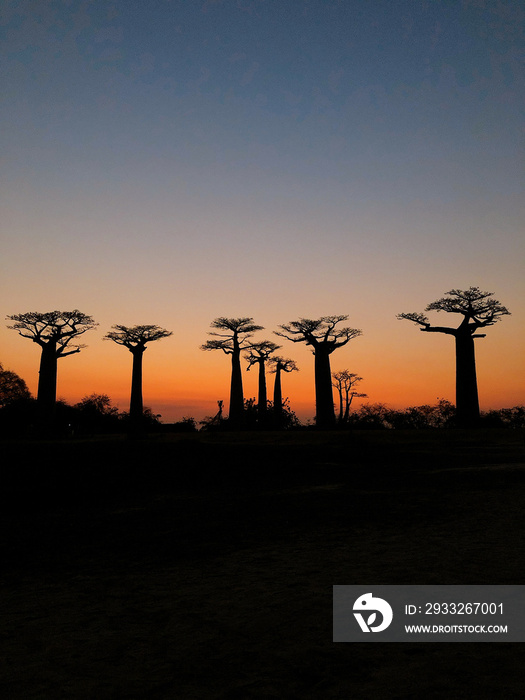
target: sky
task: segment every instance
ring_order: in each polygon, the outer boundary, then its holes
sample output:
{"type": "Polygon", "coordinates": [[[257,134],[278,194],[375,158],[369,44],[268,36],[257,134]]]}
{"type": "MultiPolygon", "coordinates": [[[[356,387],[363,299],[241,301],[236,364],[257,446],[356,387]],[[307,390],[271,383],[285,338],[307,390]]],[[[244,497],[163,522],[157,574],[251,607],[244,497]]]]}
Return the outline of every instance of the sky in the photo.
{"type": "MultiPolygon", "coordinates": [[[[250,317],[265,328],[255,338],[283,343],[278,353],[295,360],[301,371],[283,376],[283,392],[302,420],[315,416],[313,358],[308,348],[273,335],[280,325],[297,319],[348,314],[347,325],[363,333],[332,355],[332,371],[347,369],[364,378],[359,387],[369,401],[397,408],[454,399],[454,346],[450,336],[424,333],[398,313],[420,311],[453,288],[490,290],[511,312],[476,342],[480,403],[485,410],[525,403],[524,72],[524,7],[519,0],[153,0],[5,0],[1,28],[0,362],[23,377],[36,394],[40,348],[7,327],[6,316],[25,312],[80,309],[100,325],[82,337],[83,352],[59,360],[58,396],[73,404],[93,393],[106,393],[121,410],[128,409],[132,358],[127,349],[103,338],[113,325],[153,324],[173,331],[173,335],[150,345],[144,357],[144,402],[166,422],[215,414],[217,399],[229,400],[229,356],[200,350],[216,317],[250,317]]],[[[255,369],[244,373],[245,397],[256,396],[257,377],[255,369]]],[[[458,316],[432,313],[430,319],[442,325],[458,325],[458,316]]]]}

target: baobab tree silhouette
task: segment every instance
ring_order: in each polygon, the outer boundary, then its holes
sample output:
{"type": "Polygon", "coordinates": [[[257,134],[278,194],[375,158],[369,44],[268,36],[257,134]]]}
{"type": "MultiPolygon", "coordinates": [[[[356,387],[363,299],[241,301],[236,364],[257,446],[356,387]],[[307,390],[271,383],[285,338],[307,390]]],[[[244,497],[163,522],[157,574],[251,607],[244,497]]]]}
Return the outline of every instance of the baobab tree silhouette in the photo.
{"type": "Polygon", "coordinates": [[[113,325],[113,330],[107,333],[103,340],[108,339],[127,348],[133,355],[132,377],[130,407],[130,426],[132,430],[140,430],[144,411],[142,389],[142,377],[143,355],[148,343],[171,336],[173,333],[155,325],[139,325],[132,327],[121,325],[113,325]]]}
{"type": "Polygon", "coordinates": [[[287,324],[280,325],[281,331],[275,331],[276,335],[283,337],[293,342],[303,342],[312,347],[315,361],[316,424],[317,428],[330,429],[335,427],[335,413],[334,409],[330,363],[330,355],[337,349],[345,345],[352,339],[361,335],[363,331],[347,327],[336,328],[337,324],[348,319],[348,315],[339,315],[335,316],[327,316],[314,320],[301,318],[287,324]]]}
{"type": "Polygon", "coordinates": [[[269,358],[269,362],[274,366],[271,372],[275,374],[273,401],[274,421],[276,428],[281,428],[283,421],[283,405],[281,379],[281,372],[287,372],[298,371],[298,368],[293,360],[279,356],[273,356],[269,358]]]}
{"type": "Polygon", "coordinates": [[[73,344],[74,339],[97,326],[92,317],[77,310],[69,311],[61,311],[55,310],[47,313],[31,312],[7,316],[7,318],[15,323],[7,327],[15,330],[23,337],[28,338],[41,347],[41,354],[37,398],[38,415],[41,427],[48,429],[52,427],[54,421],[56,402],[57,370],[58,359],[80,352],[84,345],[73,344]]]}
{"type": "Polygon", "coordinates": [[[456,412],[457,424],[461,427],[474,427],[479,422],[480,414],[476,370],[474,339],[486,337],[476,332],[481,328],[493,325],[503,316],[511,314],[497,299],[491,299],[494,293],[481,291],[478,287],[471,287],[467,290],[452,289],[443,297],[429,304],[424,311],[442,311],[459,314],[464,317],[459,326],[455,328],[431,325],[426,315],[420,312],[398,314],[397,319],[407,319],[421,326],[423,332],[436,332],[451,335],[455,338],[456,364],[456,412]]]}
{"type": "Polygon", "coordinates": [[[258,365],[258,399],[257,412],[259,423],[264,424],[267,408],[266,368],[266,363],[272,354],[281,347],[271,341],[265,341],[256,342],[252,344],[248,353],[245,358],[248,362],[247,372],[254,365],[258,365]]]}
{"type": "Polygon", "coordinates": [[[366,399],[368,395],[354,390],[353,387],[362,381],[363,378],[354,373],[350,373],[348,369],[345,369],[332,373],[333,382],[333,386],[337,389],[339,397],[339,414],[337,420],[338,424],[342,426],[348,423],[349,419],[350,409],[353,399],[357,397],[366,399]]]}
{"type": "Polygon", "coordinates": [[[226,354],[231,356],[231,374],[230,401],[228,421],[230,427],[237,427],[241,425],[244,411],[244,400],[240,359],[241,351],[249,349],[253,346],[249,341],[255,331],[262,330],[262,326],[256,325],[251,317],[231,318],[219,317],[213,321],[210,326],[217,330],[208,333],[218,339],[209,340],[201,346],[201,350],[221,350],[226,354]],[[225,331],[220,333],[215,331],[225,331]]]}

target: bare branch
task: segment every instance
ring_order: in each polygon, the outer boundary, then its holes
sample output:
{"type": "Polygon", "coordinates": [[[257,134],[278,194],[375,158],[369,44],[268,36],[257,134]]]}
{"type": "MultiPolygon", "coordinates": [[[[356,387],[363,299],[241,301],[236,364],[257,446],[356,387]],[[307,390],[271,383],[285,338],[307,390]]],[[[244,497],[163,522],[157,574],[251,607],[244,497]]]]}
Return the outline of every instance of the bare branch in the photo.
{"type": "Polygon", "coordinates": [[[281,347],[271,341],[266,340],[251,344],[249,347],[249,351],[245,358],[248,362],[248,371],[255,364],[265,363],[275,351],[281,347]]]}
{"type": "Polygon", "coordinates": [[[299,371],[299,370],[294,361],[290,359],[279,356],[273,356],[269,358],[268,362],[273,365],[273,369],[270,370],[271,373],[276,373],[278,370],[286,372],[299,371]]]}
{"type": "MultiPolygon", "coordinates": [[[[485,292],[476,287],[471,287],[467,290],[452,289],[443,297],[431,303],[426,307],[425,311],[442,311],[463,315],[463,321],[457,329],[447,327],[431,326],[426,315],[422,313],[409,313],[399,314],[396,318],[410,320],[422,326],[421,330],[431,332],[439,332],[454,335],[465,332],[474,334],[477,329],[492,325],[498,321],[501,317],[510,313],[498,300],[490,299],[492,292],[485,292]]],[[[477,334],[475,337],[484,337],[477,334]]]]}
{"type": "MultiPolygon", "coordinates": [[[[263,329],[263,327],[255,324],[252,317],[230,318],[220,317],[211,322],[211,327],[220,330],[228,330],[234,333],[242,334],[251,333],[263,329]]],[[[211,336],[216,334],[210,333],[211,336]]]]}
{"type": "Polygon", "coordinates": [[[430,324],[427,317],[423,313],[417,312],[413,312],[409,313],[402,313],[397,315],[397,319],[400,320],[404,319],[409,320],[415,323],[423,326],[428,327],[430,324]]]}
{"type": "Polygon", "coordinates": [[[315,348],[323,346],[332,352],[336,349],[345,345],[352,339],[361,335],[361,330],[347,327],[336,329],[337,324],[347,319],[348,315],[341,315],[337,316],[326,316],[316,320],[300,318],[299,320],[277,326],[282,330],[273,332],[278,336],[283,337],[293,342],[303,342],[315,348]]]}
{"type": "Polygon", "coordinates": [[[233,348],[230,344],[230,340],[224,340],[209,340],[204,344],[200,346],[200,349],[205,350],[222,350],[226,354],[233,354],[233,348]]]}
{"type": "Polygon", "coordinates": [[[96,327],[98,324],[94,322],[93,318],[77,310],[69,311],[60,311],[56,310],[51,312],[30,312],[7,316],[8,319],[14,321],[14,325],[9,325],[8,328],[15,330],[22,336],[30,339],[42,347],[49,344],[54,344],[57,348],[57,356],[64,356],[78,352],[85,346],[80,345],[72,346],[67,353],[63,350],[69,345],[72,339],[96,327]]]}
{"type": "Polygon", "coordinates": [[[447,296],[443,297],[428,305],[426,310],[444,311],[452,313],[458,313],[464,316],[467,321],[473,321],[469,325],[477,328],[492,325],[498,321],[503,315],[510,315],[510,312],[497,299],[489,299],[494,293],[482,291],[477,287],[471,287],[467,290],[453,289],[446,293],[447,296]]]}
{"type": "Polygon", "coordinates": [[[111,340],[117,344],[125,346],[131,351],[145,350],[147,343],[171,336],[172,332],[155,325],[139,325],[132,327],[118,324],[111,327],[115,329],[107,333],[102,340],[111,340]]]}
{"type": "Polygon", "coordinates": [[[229,331],[228,333],[209,332],[209,335],[219,338],[219,340],[209,340],[204,344],[199,347],[203,350],[215,350],[219,349],[228,354],[232,354],[241,349],[249,349],[253,346],[248,342],[255,331],[261,330],[264,328],[254,323],[252,318],[248,317],[234,318],[219,317],[211,323],[211,327],[218,330],[229,331]]]}

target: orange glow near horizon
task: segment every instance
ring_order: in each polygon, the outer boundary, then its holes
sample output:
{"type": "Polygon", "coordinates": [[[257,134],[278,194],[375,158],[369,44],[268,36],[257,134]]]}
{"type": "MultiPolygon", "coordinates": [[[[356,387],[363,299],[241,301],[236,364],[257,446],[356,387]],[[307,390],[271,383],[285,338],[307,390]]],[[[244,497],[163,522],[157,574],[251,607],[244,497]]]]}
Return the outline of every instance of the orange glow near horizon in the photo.
{"type": "MultiPolygon", "coordinates": [[[[435,403],[442,397],[454,403],[455,385],[454,343],[449,336],[422,334],[411,323],[395,321],[392,325],[392,342],[388,348],[372,342],[365,333],[331,355],[332,371],[348,369],[364,377],[357,390],[367,394],[367,398],[355,399],[352,405],[354,410],[364,403],[383,403],[395,409],[435,403]]],[[[231,358],[220,351],[204,352],[197,346],[179,348],[176,340],[169,338],[150,344],[144,356],[143,373],[143,403],[162,415],[163,422],[173,422],[190,415],[197,420],[216,413],[218,399],[224,400],[225,415],[228,411],[231,358]]],[[[93,331],[89,344],[80,354],[58,360],[57,396],[72,404],[93,393],[107,394],[120,411],[129,409],[132,356],[127,349],[110,342],[98,342],[93,331]]],[[[518,337],[523,337],[509,317],[487,330],[487,338],[477,341],[477,363],[480,403],[483,410],[523,404],[524,375],[518,337]]],[[[292,344],[281,338],[283,346],[277,353],[296,359],[300,371],[282,375],[283,397],[289,397],[291,406],[301,420],[313,419],[315,408],[313,356],[303,344],[292,344]]],[[[13,331],[5,331],[3,364],[24,378],[31,392],[36,395],[38,374],[39,348],[13,331]]],[[[256,367],[242,373],[245,398],[256,398],[258,389],[258,377],[256,367]]],[[[274,375],[267,372],[267,397],[272,400],[274,375]]],[[[337,406],[337,393],[334,389],[334,400],[337,406]]],[[[201,337],[204,343],[206,337],[206,329],[201,337]]],[[[271,337],[263,331],[260,336],[271,337]]]]}

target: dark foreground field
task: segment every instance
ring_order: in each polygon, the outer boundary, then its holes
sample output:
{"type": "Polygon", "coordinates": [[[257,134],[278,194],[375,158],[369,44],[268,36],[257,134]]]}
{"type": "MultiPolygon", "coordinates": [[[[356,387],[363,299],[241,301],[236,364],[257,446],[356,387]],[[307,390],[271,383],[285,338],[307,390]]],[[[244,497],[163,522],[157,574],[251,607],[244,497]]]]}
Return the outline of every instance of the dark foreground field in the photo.
{"type": "Polygon", "coordinates": [[[525,461],[523,433],[511,430],[496,433],[422,432],[319,433],[164,436],[136,442],[120,440],[2,443],[3,463],[1,475],[0,698],[53,698],[175,698],[179,699],[320,698],[523,698],[525,645],[504,643],[450,644],[332,644],[332,585],[337,584],[524,584],[525,554],[525,461]]]}

